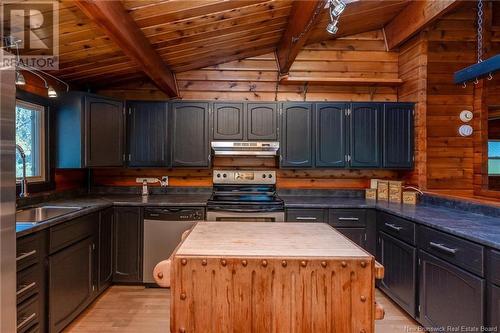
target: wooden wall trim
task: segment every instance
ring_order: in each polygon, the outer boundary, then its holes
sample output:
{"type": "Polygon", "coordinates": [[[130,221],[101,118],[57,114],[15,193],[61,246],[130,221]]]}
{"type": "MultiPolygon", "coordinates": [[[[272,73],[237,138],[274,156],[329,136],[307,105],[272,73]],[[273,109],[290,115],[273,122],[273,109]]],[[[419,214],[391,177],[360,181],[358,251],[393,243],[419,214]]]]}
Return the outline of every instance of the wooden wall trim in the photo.
{"type": "Polygon", "coordinates": [[[421,33],[402,45],[399,55],[399,76],[403,80],[403,84],[398,90],[398,100],[401,101],[415,102],[414,136],[415,158],[415,169],[406,175],[406,181],[424,190],[427,188],[427,77],[428,47],[427,36],[425,33],[421,33]]]}

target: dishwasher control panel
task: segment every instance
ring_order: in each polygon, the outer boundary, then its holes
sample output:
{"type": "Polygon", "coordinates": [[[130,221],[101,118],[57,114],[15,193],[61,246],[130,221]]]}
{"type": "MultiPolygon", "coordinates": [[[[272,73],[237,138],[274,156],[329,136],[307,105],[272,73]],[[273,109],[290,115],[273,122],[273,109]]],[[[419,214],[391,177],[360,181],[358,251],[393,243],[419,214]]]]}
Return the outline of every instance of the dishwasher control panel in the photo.
{"type": "Polygon", "coordinates": [[[205,209],[200,207],[186,208],[164,207],[166,208],[149,208],[145,209],[144,216],[144,220],[156,220],[175,221],[179,221],[184,220],[193,221],[204,220],[205,214],[205,209]]]}

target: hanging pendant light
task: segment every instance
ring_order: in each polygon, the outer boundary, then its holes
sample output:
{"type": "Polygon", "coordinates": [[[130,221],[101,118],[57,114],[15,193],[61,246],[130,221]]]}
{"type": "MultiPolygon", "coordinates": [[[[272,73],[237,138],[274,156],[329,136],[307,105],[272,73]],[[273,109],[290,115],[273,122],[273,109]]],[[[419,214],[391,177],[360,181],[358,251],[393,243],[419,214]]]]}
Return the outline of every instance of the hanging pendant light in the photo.
{"type": "Polygon", "coordinates": [[[57,98],[58,95],[57,94],[56,90],[51,86],[49,86],[48,89],[48,97],[51,98],[57,98]]]}
{"type": "Polygon", "coordinates": [[[18,71],[16,71],[16,77],[15,84],[18,85],[25,85],[26,83],[25,79],[22,73],[18,71]]]}

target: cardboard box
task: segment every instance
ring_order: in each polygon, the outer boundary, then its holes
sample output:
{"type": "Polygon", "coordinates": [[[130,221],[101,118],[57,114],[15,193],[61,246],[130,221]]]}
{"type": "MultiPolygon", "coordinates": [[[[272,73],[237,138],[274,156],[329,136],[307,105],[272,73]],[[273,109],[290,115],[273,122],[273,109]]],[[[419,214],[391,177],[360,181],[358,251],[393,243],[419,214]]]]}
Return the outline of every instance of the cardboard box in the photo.
{"type": "Polygon", "coordinates": [[[389,182],[387,181],[382,180],[378,180],[377,185],[377,197],[379,201],[387,201],[389,198],[389,182]]]}
{"type": "Polygon", "coordinates": [[[370,189],[377,189],[378,185],[378,181],[380,181],[380,179],[371,179],[370,182],[370,189]]]}
{"type": "Polygon", "coordinates": [[[403,182],[401,181],[389,181],[389,201],[397,203],[401,203],[402,199],[402,190],[403,182]]]}
{"type": "Polygon", "coordinates": [[[415,191],[403,191],[403,196],[402,196],[404,205],[405,204],[409,204],[416,205],[419,199],[419,193],[415,191]]]}
{"type": "Polygon", "coordinates": [[[371,200],[377,200],[377,189],[372,189],[370,188],[365,190],[365,198],[371,200]]]}

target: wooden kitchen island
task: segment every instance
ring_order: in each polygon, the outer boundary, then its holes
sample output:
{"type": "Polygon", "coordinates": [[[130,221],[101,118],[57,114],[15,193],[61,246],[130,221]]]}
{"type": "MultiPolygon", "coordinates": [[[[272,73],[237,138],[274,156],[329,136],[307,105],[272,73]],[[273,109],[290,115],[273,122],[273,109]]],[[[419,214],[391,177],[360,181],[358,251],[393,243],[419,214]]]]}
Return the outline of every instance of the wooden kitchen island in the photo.
{"type": "Polygon", "coordinates": [[[171,332],[223,333],[228,332],[280,332],[284,333],[301,332],[373,333],[376,315],[381,313],[374,302],[375,270],[374,258],[328,225],[323,223],[199,222],[174,253],[172,275],[171,332]]]}

